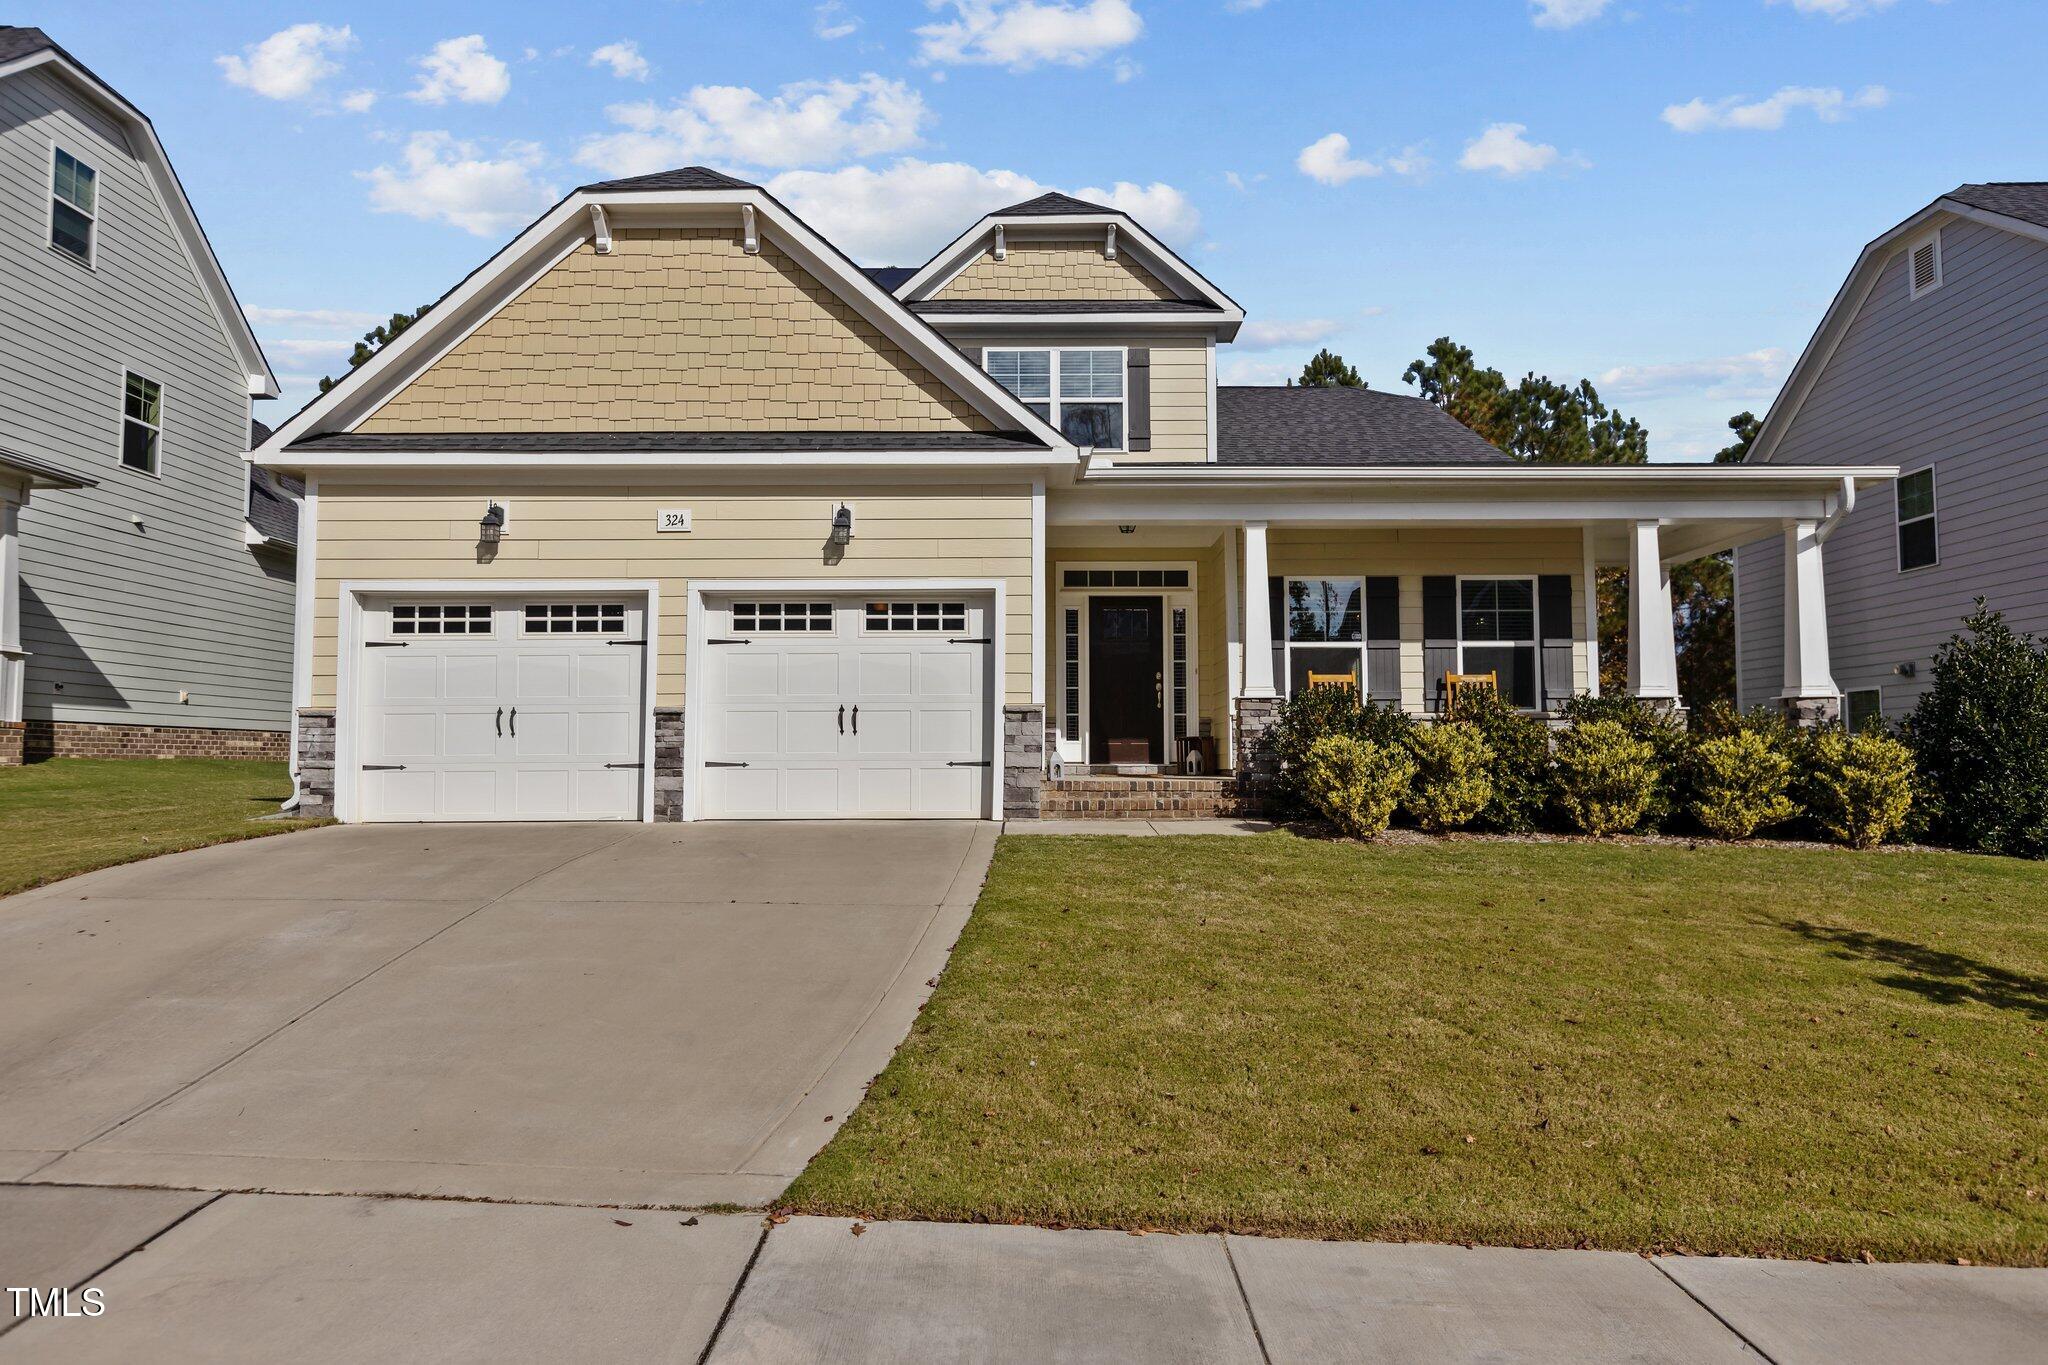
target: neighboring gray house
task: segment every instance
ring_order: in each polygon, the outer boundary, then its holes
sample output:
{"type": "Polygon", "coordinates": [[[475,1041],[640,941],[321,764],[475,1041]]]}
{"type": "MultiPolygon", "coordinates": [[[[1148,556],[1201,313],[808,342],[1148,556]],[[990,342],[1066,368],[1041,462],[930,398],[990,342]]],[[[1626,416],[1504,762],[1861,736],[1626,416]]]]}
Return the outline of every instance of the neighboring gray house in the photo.
{"type": "Polygon", "coordinates": [[[20,744],[30,756],[257,755],[282,758],[287,753],[294,601],[296,501],[291,490],[247,465],[253,398],[276,396],[277,384],[147,118],[38,29],[0,26],[0,451],[9,452],[0,479],[7,531],[0,613],[0,759],[20,744]]]}
{"type": "MultiPolygon", "coordinates": [[[[1835,682],[1853,726],[1872,716],[1903,718],[1930,683],[1930,661],[1980,595],[2018,630],[2048,632],[2048,204],[2048,183],[1964,184],[1867,246],[1775,403],[1748,457],[1748,464],[1899,466],[1896,485],[1863,498],[1824,541],[1827,644],[1835,682]]],[[[1740,547],[1735,560],[1739,700],[1745,708],[1771,702],[1782,690],[1784,549],[1773,540],[1740,547]]]]}

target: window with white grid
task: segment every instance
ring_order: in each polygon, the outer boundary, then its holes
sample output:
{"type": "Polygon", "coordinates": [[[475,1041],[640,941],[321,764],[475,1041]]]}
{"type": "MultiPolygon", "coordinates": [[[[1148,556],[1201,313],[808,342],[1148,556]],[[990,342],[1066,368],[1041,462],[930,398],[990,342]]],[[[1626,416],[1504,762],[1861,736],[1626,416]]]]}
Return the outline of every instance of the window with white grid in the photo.
{"type": "Polygon", "coordinates": [[[824,602],[750,601],[734,603],[731,610],[732,630],[744,634],[831,633],[834,629],[832,603],[824,602]]]}
{"type": "Polygon", "coordinates": [[[487,635],[492,633],[492,608],[486,604],[419,603],[394,605],[391,609],[391,634],[396,635],[487,635]]]}
{"type": "Polygon", "coordinates": [[[966,630],[967,606],[960,602],[913,602],[882,601],[866,603],[864,628],[871,633],[932,633],[957,632],[966,630]]]}
{"type": "Polygon", "coordinates": [[[623,634],[626,626],[626,606],[621,603],[529,603],[524,606],[524,629],[528,635],[564,634],[599,635],[623,634]]]}

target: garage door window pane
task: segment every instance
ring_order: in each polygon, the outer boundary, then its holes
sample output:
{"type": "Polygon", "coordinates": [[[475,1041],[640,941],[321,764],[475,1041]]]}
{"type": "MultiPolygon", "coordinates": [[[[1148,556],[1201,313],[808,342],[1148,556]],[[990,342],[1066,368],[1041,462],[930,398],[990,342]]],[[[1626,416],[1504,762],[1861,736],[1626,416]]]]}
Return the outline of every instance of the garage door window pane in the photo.
{"type": "Polygon", "coordinates": [[[830,633],[833,629],[833,612],[830,602],[735,602],[731,610],[732,630],[742,634],[830,633]]]}
{"type": "Polygon", "coordinates": [[[492,608],[486,604],[427,604],[395,604],[391,610],[391,634],[396,635],[419,636],[442,635],[487,635],[492,633],[492,608]]]}
{"type": "Polygon", "coordinates": [[[910,602],[880,601],[867,603],[865,609],[865,629],[871,633],[925,633],[930,634],[965,631],[967,610],[963,602],[910,602]]]}
{"type": "Polygon", "coordinates": [[[626,609],[623,603],[542,603],[526,605],[524,609],[525,630],[529,634],[588,634],[610,635],[623,634],[625,627],[626,609]]]}

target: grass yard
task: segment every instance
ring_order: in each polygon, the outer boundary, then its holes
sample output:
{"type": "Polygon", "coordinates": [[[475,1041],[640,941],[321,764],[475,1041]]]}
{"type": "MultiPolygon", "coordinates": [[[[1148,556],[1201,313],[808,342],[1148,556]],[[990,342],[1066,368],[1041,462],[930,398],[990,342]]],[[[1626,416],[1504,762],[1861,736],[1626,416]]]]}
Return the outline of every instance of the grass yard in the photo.
{"type": "Polygon", "coordinates": [[[291,784],[285,764],[237,760],[53,760],[0,770],[0,895],[10,894],[98,868],[227,841],[285,832],[330,822],[315,820],[255,820],[273,812],[291,793],[291,784]]]}
{"type": "Polygon", "coordinates": [[[1943,853],[1483,842],[1371,848],[1276,834],[1246,839],[1008,838],[936,994],[868,1097],[783,1199],[788,1208],[813,1213],[1518,1245],[2048,1264],[2048,866],[1943,853]]]}

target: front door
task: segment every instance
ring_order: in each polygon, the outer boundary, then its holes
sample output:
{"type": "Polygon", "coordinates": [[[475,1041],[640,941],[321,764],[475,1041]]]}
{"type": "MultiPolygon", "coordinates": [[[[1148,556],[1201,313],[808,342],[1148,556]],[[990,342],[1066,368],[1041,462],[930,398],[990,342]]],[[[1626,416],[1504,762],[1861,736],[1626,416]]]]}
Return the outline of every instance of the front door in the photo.
{"type": "Polygon", "coordinates": [[[1090,762],[1136,761],[1157,764],[1163,762],[1164,606],[1162,597],[1092,597],[1089,604],[1090,762]],[[1143,758],[1138,757],[1133,744],[1143,744],[1143,758]]]}

